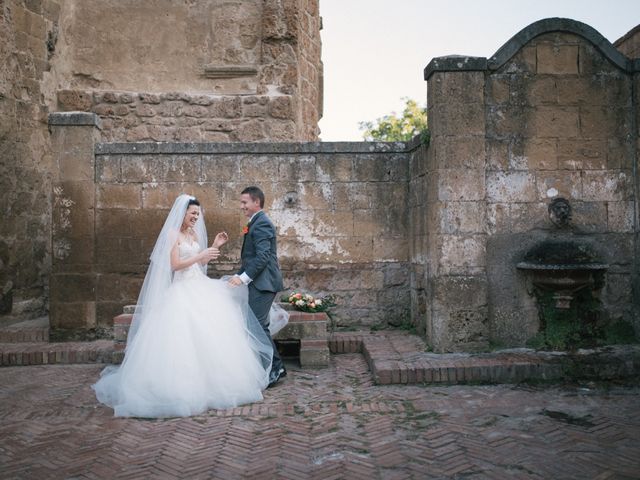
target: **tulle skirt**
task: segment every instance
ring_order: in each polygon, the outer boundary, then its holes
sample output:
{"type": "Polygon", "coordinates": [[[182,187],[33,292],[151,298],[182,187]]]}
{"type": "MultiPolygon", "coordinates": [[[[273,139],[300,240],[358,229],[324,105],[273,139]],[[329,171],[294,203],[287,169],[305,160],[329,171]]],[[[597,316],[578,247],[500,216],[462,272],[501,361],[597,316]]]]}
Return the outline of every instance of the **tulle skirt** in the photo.
{"type": "Polygon", "coordinates": [[[134,337],[129,340],[122,365],[108,367],[102,372],[100,380],[93,386],[99,401],[113,408],[115,416],[156,417],[190,416],[212,409],[223,409],[262,400],[262,390],[267,387],[272,355],[271,343],[248,306],[246,286],[232,287],[222,280],[213,280],[203,274],[172,283],[161,301],[146,313],[134,337]]]}

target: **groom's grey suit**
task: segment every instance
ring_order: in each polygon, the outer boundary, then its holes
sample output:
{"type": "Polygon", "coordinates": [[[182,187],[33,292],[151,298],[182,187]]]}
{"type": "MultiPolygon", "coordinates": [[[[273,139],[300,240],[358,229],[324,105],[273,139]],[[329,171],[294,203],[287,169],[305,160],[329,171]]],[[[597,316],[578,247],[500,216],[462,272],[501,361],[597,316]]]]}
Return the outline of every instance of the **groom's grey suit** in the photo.
{"type": "MultiPolygon", "coordinates": [[[[274,226],[263,210],[253,216],[248,226],[248,231],[244,236],[241,254],[241,269],[238,274],[244,273],[253,280],[249,283],[249,305],[269,338],[271,338],[269,331],[269,311],[277,293],[283,289],[283,281],[277,257],[276,231],[274,226]]],[[[272,369],[276,371],[283,365],[273,340],[271,340],[274,353],[272,369]]]]}

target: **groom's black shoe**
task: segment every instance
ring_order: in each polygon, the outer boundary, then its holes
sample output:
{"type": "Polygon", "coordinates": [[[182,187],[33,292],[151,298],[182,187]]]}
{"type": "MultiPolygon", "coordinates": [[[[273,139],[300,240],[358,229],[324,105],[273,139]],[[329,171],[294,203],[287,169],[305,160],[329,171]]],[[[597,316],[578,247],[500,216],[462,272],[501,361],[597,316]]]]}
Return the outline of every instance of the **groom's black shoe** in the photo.
{"type": "Polygon", "coordinates": [[[268,388],[270,388],[274,386],[279,380],[287,375],[287,372],[283,365],[280,368],[274,369],[270,372],[269,379],[269,383],[267,387],[268,388]]]}

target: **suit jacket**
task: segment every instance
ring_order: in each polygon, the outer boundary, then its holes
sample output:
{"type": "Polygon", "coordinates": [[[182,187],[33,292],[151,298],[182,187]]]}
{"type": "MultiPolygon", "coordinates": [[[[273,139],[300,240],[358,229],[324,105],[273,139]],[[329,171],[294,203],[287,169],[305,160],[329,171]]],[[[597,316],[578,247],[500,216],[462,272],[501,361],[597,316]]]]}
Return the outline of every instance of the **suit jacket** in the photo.
{"type": "Polygon", "coordinates": [[[241,253],[241,269],[238,273],[245,273],[251,278],[254,285],[260,291],[278,292],[283,290],[283,281],[277,257],[277,248],[275,227],[264,212],[260,210],[253,218],[249,224],[249,231],[244,237],[241,253]]]}

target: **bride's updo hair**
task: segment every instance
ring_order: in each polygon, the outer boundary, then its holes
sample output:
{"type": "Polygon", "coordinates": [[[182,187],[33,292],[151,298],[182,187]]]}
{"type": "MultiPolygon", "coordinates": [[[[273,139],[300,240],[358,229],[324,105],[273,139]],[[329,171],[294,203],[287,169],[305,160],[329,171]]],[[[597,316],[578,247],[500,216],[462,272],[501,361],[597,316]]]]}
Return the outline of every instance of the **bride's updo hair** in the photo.
{"type": "Polygon", "coordinates": [[[189,201],[187,205],[187,209],[192,205],[200,206],[200,202],[194,197],[192,197],[189,201]]]}

